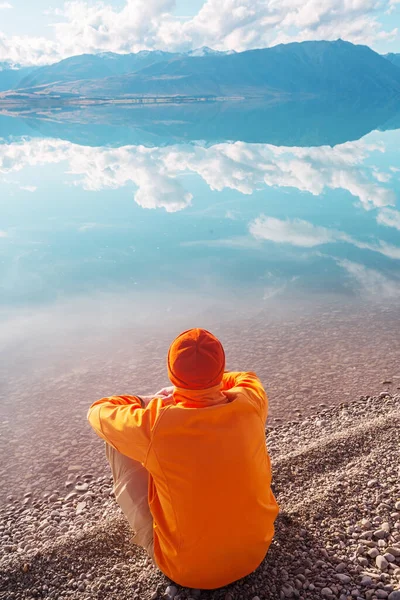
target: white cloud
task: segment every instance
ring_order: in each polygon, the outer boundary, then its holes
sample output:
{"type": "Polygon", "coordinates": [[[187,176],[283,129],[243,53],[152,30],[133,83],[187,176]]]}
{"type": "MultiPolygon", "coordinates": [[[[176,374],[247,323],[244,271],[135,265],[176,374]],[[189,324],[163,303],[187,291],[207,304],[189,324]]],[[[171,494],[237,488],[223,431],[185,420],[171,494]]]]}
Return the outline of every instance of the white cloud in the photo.
{"type": "Polygon", "coordinates": [[[374,178],[378,181],[382,183],[385,183],[390,181],[392,177],[391,173],[383,172],[375,168],[373,168],[372,174],[374,178]]]}
{"type": "Polygon", "coordinates": [[[0,10],[8,10],[13,8],[13,7],[10,3],[6,2],[0,2],[0,10]]]}
{"type": "Polygon", "coordinates": [[[137,189],[133,196],[137,203],[145,208],[163,208],[168,212],[174,212],[190,205],[193,196],[182,187],[175,174],[167,169],[163,161],[164,149],[150,149],[140,146],[116,148],[100,148],[84,147],[60,140],[52,139],[35,139],[0,145],[0,172],[5,174],[22,170],[25,166],[35,166],[67,162],[69,175],[74,176],[74,183],[88,190],[95,191],[108,188],[119,188],[131,183],[135,184],[137,189]]]}
{"type": "Polygon", "coordinates": [[[122,7],[117,8],[102,2],[69,1],[65,3],[61,10],[53,11],[54,38],[8,37],[0,34],[0,60],[39,64],[50,62],[76,54],[101,51],[134,52],[144,49],[187,50],[205,45],[221,50],[242,50],[273,45],[282,42],[321,39],[333,40],[340,37],[356,43],[374,44],[380,40],[393,40],[397,34],[397,29],[385,26],[379,19],[379,15],[393,9],[395,0],[290,0],[207,0],[196,15],[186,19],[174,14],[175,0],[126,0],[122,7]]]}
{"type": "Polygon", "coordinates": [[[29,165],[52,164],[66,161],[68,173],[74,177],[75,184],[94,191],[109,188],[118,188],[132,183],[136,185],[135,201],[142,206],[148,208],[162,207],[171,212],[182,209],[191,204],[192,196],[183,186],[177,176],[183,172],[197,173],[213,190],[233,189],[247,195],[266,186],[290,187],[319,196],[329,189],[346,191],[359,200],[366,210],[395,205],[396,197],[392,189],[373,180],[373,167],[366,166],[366,161],[374,152],[384,152],[384,146],[370,143],[366,140],[351,142],[334,147],[294,148],[272,146],[268,144],[224,143],[208,147],[200,145],[180,145],[157,148],[146,148],[142,146],[128,146],[117,148],[100,148],[84,147],[61,140],[49,139],[32,139],[0,145],[0,173],[16,172],[29,165]]]}
{"type": "Polygon", "coordinates": [[[16,35],[12,36],[7,36],[0,31],[0,61],[7,61],[14,64],[29,65],[43,65],[56,62],[67,56],[63,51],[60,44],[48,38],[41,37],[21,36],[16,35]]]}
{"type": "Polygon", "coordinates": [[[24,186],[20,186],[20,189],[24,191],[26,191],[32,193],[36,191],[37,189],[37,187],[32,185],[28,185],[24,186]]]}
{"type": "Polygon", "coordinates": [[[396,228],[396,229],[400,230],[400,212],[394,209],[386,208],[379,211],[376,219],[379,224],[387,226],[396,228]]]}
{"type": "Polygon", "coordinates": [[[252,239],[247,236],[236,236],[236,237],[221,239],[213,239],[197,240],[181,242],[180,245],[182,247],[194,247],[199,246],[212,248],[213,247],[224,248],[222,247],[242,250],[247,249],[249,250],[260,249],[261,245],[257,241],[252,239]]]}
{"type": "Polygon", "coordinates": [[[334,231],[323,227],[316,226],[306,221],[298,219],[285,221],[275,218],[262,215],[250,223],[249,228],[250,233],[257,239],[261,239],[281,243],[288,243],[296,246],[305,247],[312,247],[336,241],[337,235],[334,231]]]}
{"type": "Polygon", "coordinates": [[[3,231],[0,230],[0,238],[4,238],[8,237],[8,236],[7,232],[3,231]]]}
{"type": "Polygon", "coordinates": [[[241,142],[218,144],[208,148],[200,146],[192,147],[188,150],[170,150],[164,154],[164,162],[168,170],[175,172],[188,170],[199,174],[213,190],[234,189],[244,194],[250,194],[255,190],[265,186],[292,187],[318,196],[328,189],[344,189],[360,201],[365,209],[395,205],[396,197],[392,189],[371,181],[371,168],[364,165],[367,158],[374,152],[384,152],[384,146],[370,143],[364,139],[356,142],[350,142],[334,147],[312,147],[308,148],[292,147],[279,147],[267,144],[249,144],[241,142]]]}
{"type": "Polygon", "coordinates": [[[350,244],[358,248],[368,250],[379,253],[389,258],[396,260],[400,260],[400,247],[389,244],[381,240],[373,242],[363,242],[343,232],[337,230],[315,225],[309,222],[300,219],[284,220],[262,215],[252,221],[249,225],[249,232],[255,239],[271,241],[277,243],[285,243],[300,247],[310,248],[330,243],[338,243],[342,242],[350,244]]]}
{"type": "Polygon", "coordinates": [[[363,265],[347,260],[337,260],[337,264],[347,271],[347,272],[355,281],[357,285],[361,290],[364,296],[381,299],[389,299],[398,300],[400,293],[400,281],[396,280],[390,279],[378,271],[368,268],[363,265]]]}

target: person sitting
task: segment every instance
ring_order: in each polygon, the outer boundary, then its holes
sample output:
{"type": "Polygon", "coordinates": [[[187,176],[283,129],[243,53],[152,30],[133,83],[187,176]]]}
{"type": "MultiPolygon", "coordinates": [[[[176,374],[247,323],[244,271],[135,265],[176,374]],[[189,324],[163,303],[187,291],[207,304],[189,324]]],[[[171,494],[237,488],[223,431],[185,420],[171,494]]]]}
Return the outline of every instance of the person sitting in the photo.
{"type": "Polygon", "coordinates": [[[271,488],[271,465],[266,446],[265,429],[268,407],[267,396],[260,381],[253,372],[225,372],[225,354],[221,342],[205,329],[195,328],[181,333],[171,344],[167,358],[168,375],[173,386],[165,388],[153,396],[126,395],[103,398],[91,405],[88,414],[89,422],[97,434],[106,441],[106,453],[112,472],[116,499],[135,533],[134,542],[146,549],[160,570],[176,583],[189,588],[214,589],[231,583],[253,572],[264,559],[274,535],[274,522],[279,510],[271,488]]]}

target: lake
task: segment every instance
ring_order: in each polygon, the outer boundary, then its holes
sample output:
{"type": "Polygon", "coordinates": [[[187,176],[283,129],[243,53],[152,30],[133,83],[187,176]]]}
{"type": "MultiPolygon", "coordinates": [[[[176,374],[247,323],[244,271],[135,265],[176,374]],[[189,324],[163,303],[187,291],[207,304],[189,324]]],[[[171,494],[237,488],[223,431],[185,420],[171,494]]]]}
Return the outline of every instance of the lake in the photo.
{"type": "Polygon", "coordinates": [[[181,330],[197,326],[209,328],[225,343],[228,368],[255,370],[264,382],[270,401],[270,426],[300,418],[326,406],[400,387],[400,123],[396,107],[337,106],[313,101],[304,104],[278,103],[267,107],[222,103],[210,106],[104,107],[14,115],[4,112],[0,117],[0,320],[1,450],[11,457],[0,476],[8,484],[5,492],[21,493],[38,486],[49,492],[62,483],[66,469],[94,463],[102,464],[99,446],[84,420],[88,406],[99,397],[119,393],[150,393],[167,384],[165,362],[169,343],[181,330]]]}

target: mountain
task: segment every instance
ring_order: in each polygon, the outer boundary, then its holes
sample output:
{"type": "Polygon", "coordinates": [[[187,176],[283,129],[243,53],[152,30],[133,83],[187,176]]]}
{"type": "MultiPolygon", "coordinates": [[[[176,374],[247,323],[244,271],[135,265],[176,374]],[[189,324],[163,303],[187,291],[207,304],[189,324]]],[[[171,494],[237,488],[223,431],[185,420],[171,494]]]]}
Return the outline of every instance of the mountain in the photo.
{"type": "Polygon", "coordinates": [[[17,86],[22,79],[37,69],[36,67],[22,67],[10,65],[9,63],[0,62],[0,91],[4,91],[12,89],[17,86]]]}
{"type": "Polygon", "coordinates": [[[367,96],[389,98],[400,95],[400,68],[368,47],[338,40],[334,42],[321,41],[283,44],[269,48],[228,54],[203,52],[201,56],[161,53],[139,53],[135,55],[103,55],[76,57],[39,70],[23,81],[24,92],[44,96],[62,95],[96,99],[107,98],[119,99],[129,97],[213,97],[217,96],[250,98],[299,94],[318,96],[344,95],[359,98],[367,96]],[[39,81],[41,87],[29,86],[33,84],[39,81]]]}
{"type": "Polygon", "coordinates": [[[168,61],[178,57],[193,56],[209,56],[218,54],[225,55],[231,52],[218,52],[206,47],[202,47],[184,54],[167,52],[157,50],[153,51],[141,51],[137,53],[121,54],[106,52],[94,55],[86,54],[70,57],[57,63],[39,68],[30,76],[22,78],[18,85],[19,89],[33,87],[56,82],[70,82],[85,79],[101,79],[112,76],[120,76],[137,72],[146,67],[168,61]]]}
{"type": "Polygon", "coordinates": [[[186,53],[181,54],[181,56],[198,56],[222,55],[235,54],[236,52],[232,50],[226,51],[217,51],[210,48],[206,46],[204,46],[197,49],[189,51],[186,53]]]}
{"type": "Polygon", "coordinates": [[[400,67],[400,54],[392,53],[390,53],[385,55],[385,58],[395,65],[399,67],[400,67]]]}
{"type": "Polygon", "coordinates": [[[33,73],[20,80],[19,89],[34,87],[56,82],[72,82],[78,80],[84,80],[101,79],[112,76],[122,76],[127,74],[136,72],[148,66],[172,59],[176,55],[172,53],[157,51],[143,51],[135,54],[126,54],[104,53],[94,55],[86,54],[70,57],[54,64],[45,66],[38,69],[33,73]]]}

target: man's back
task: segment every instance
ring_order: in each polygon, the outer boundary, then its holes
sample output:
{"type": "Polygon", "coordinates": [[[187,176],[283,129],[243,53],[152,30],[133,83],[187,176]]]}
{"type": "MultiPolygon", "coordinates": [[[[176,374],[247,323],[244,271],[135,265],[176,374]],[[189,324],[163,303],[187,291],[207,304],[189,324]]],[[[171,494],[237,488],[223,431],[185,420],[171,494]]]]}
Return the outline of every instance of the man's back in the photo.
{"type": "Polygon", "coordinates": [[[188,587],[209,588],[220,587],[252,572],[260,563],[266,554],[274,533],[273,523],[279,510],[270,489],[271,471],[265,441],[264,423],[258,403],[252,399],[254,392],[242,388],[237,390],[236,397],[224,404],[199,408],[187,408],[180,403],[162,409],[145,465],[150,474],[150,506],[154,519],[154,547],[156,560],[162,571],[175,581],[188,587]]]}
{"type": "Polygon", "coordinates": [[[177,583],[187,587],[213,589],[230,583],[252,572],[262,561],[272,540],[278,507],[271,490],[271,470],[265,442],[265,425],[268,409],[268,400],[260,380],[252,372],[225,372],[225,352],[220,341],[207,330],[196,328],[181,333],[170,345],[167,360],[168,376],[174,387],[161,390],[156,397],[143,399],[138,396],[114,396],[97,401],[90,408],[88,418],[95,431],[108,443],[107,454],[113,474],[116,499],[136,534],[135,541],[144,547],[163,572],[177,583]]]}
{"type": "Polygon", "coordinates": [[[141,462],[149,473],[149,505],[154,521],[154,555],[159,568],[175,582],[188,587],[210,589],[222,586],[249,574],[260,564],[268,549],[274,533],[273,523],[278,512],[277,504],[270,488],[271,478],[270,462],[265,443],[265,422],[267,411],[267,398],[260,382],[253,373],[225,373],[220,387],[215,390],[193,392],[177,389],[174,394],[174,400],[166,405],[160,398],[152,400],[146,409],[135,409],[129,402],[135,402],[135,397],[115,397],[102,399],[93,405],[88,419],[103,438],[121,452],[141,462]]]}

